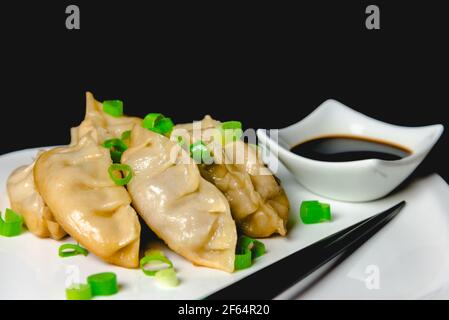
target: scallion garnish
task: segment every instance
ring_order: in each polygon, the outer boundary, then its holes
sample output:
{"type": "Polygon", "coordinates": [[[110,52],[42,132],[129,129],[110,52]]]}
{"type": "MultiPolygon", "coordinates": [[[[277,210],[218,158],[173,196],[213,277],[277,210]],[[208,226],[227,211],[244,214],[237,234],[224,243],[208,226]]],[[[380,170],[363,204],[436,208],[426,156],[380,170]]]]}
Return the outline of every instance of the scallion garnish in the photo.
{"type": "Polygon", "coordinates": [[[251,267],[252,263],[252,254],[250,250],[249,250],[244,253],[238,254],[235,255],[235,260],[234,267],[235,265],[235,270],[240,270],[245,269],[251,267]]]}
{"type": "Polygon", "coordinates": [[[69,257],[81,254],[85,256],[89,255],[88,254],[88,251],[84,248],[80,246],[75,244],[71,244],[67,243],[68,244],[64,244],[59,247],[59,256],[65,258],[65,257],[69,257]]]}
{"type": "Polygon", "coordinates": [[[143,121],[142,126],[147,129],[163,135],[165,135],[169,134],[172,130],[174,126],[174,125],[171,119],[163,116],[162,114],[158,113],[150,113],[145,116],[145,117],[143,121]]]}
{"type": "Polygon", "coordinates": [[[131,181],[133,174],[132,168],[129,165],[123,164],[114,163],[108,168],[108,172],[110,177],[114,182],[117,185],[122,186],[127,184],[131,181]],[[122,178],[118,178],[116,174],[117,170],[121,175],[121,172],[127,172],[127,174],[122,178]]]}
{"type": "Polygon", "coordinates": [[[169,268],[168,268],[157,271],[155,275],[155,280],[160,284],[167,287],[175,287],[179,285],[179,280],[177,276],[176,272],[173,267],[169,268]]]}
{"type": "Polygon", "coordinates": [[[1,215],[1,211],[0,214],[0,235],[8,237],[10,237],[18,235],[22,232],[23,218],[23,217],[12,210],[8,208],[7,208],[5,212],[5,217],[4,221],[1,215]]]}
{"type": "Polygon", "coordinates": [[[122,140],[117,138],[112,138],[114,139],[109,139],[104,141],[103,145],[104,147],[109,149],[110,151],[111,159],[112,159],[114,163],[120,163],[123,152],[127,150],[127,146],[122,140]]]}
{"type": "Polygon", "coordinates": [[[300,209],[300,217],[303,223],[308,224],[318,223],[326,221],[330,221],[331,219],[330,205],[326,203],[322,203],[318,201],[302,201],[300,209]]]}
{"type": "Polygon", "coordinates": [[[87,281],[91,288],[92,294],[94,296],[106,296],[114,294],[118,292],[118,287],[116,274],[111,272],[103,272],[105,273],[100,273],[88,276],[87,281]]]}
{"type": "Polygon", "coordinates": [[[140,267],[145,274],[149,276],[155,276],[157,272],[167,268],[173,268],[172,262],[167,258],[165,256],[162,251],[155,250],[147,253],[140,261],[140,267]]]}
{"type": "Polygon", "coordinates": [[[241,130],[242,128],[242,123],[239,121],[229,121],[225,122],[222,122],[221,124],[221,128],[225,130],[232,129],[232,130],[239,129],[241,130]]]}
{"type": "Polygon", "coordinates": [[[154,277],[156,281],[160,284],[164,286],[171,287],[176,287],[179,283],[176,272],[171,261],[167,258],[161,250],[149,250],[145,252],[145,256],[140,260],[140,267],[144,273],[146,275],[154,277]]]}
{"type": "Polygon", "coordinates": [[[107,100],[103,102],[103,111],[108,114],[114,117],[121,117],[123,114],[123,102],[120,100],[107,100]]]}
{"type": "Polygon", "coordinates": [[[242,123],[238,121],[228,121],[221,123],[221,124],[219,128],[221,133],[221,142],[224,146],[225,145],[230,142],[233,142],[239,140],[243,134],[242,127],[242,123]]]}
{"type": "Polygon", "coordinates": [[[236,251],[235,260],[234,266],[236,270],[246,269],[252,265],[253,260],[265,254],[266,251],[265,246],[262,242],[251,238],[247,236],[241,236],[238,240],[236,251]]]}
{"type": "Polygon", "coordinates": [[[67,288],[66,289],[66,299],[69,300],[88,300],[92,299],[92,295],[91,286],[88,284],[73,284],[73,285],[67,288]]]}
{"type": "Polygon", "coordinates": [[[198,141],[190,145],[190,153],[195,162],[199,164],[200,163],[210,164],[214,161],[206,145],[201,141],[198,141]]]}

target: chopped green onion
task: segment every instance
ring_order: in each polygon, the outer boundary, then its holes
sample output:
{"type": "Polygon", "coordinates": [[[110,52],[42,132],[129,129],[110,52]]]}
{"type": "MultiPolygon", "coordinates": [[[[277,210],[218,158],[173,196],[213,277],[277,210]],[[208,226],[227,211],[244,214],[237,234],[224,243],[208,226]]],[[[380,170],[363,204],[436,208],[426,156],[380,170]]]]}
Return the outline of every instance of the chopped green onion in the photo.
{"type": "Polygon", "coordinates": [[[124,131],[121,136],[121,138],[123,141],[128,140],[130,139],[131,135],[131,130],[126,130],[128,131],[124,131]]]}
{"type": "Polygon", "coordinates": [[[243,235],[244,236],[240,236],[237,243],[237,252],[240,253],[245,253],[252,250],[254,245],[254,239],[251,238],[247,236],[243,235]]]}
{"type": "Polygon", "coordinates": [[[225,130],[232,129],[242,129],[242,123],[239,121],[229,121],[221,123],[221,128],[225,130]]]}
{"type": "Polygon", "coordinates": [[[174,287],[178,286],[179,282],[176,272],[173,267],[163,269],[156,272],[155,277],[156,281],[160,284],[164,286],[170,287],[174,287]]]}
{"type": "Polygon", "coordinates": [[[172,122],[171,118],[163,118],[158,122],[156,126],[163,134],[171,132],[172,128],[174,127],[174,123],[172,122]]]}
{"type": "Polygon", "coordinates": [[[161,134],[165,135],[171,132],[174,126],[174,124],[171,119],[163,116],[162,114],[158,113],[150,113],[145,116],[145,117],[143,121],[142,126],[147,129],[155,132],[161,134]]]}
{"type": "Polygon", "coordinates": [[[146,115],[143,121],[143,127],[148,129],[150,128],[154,128],[158,122],[159,121],[165,117],[160,113],[150,113],[146,115]]]}
{"type": "Polygon", "coordinates": [[[235,256],[235,260],[234,264],[235,270],[240,270],[245,269],[251,267],[252,263],[252,253],[249,249],[247,252],[240,254],[236,254],[235,256]]]}
{"type": "Polygon", "coordinates": [[[23,218],[23,217],[12,210],[8,208],[7,208],[5,212],[5,217],[4,221],[1,215],[1,211],[0,214],[0,235],[8,237],[10,237],[18,235],[22,232],[23,218]]]}
{"type": "Polygon", "coordinates": [[[221,133],[221,142],[224,146],[225,145],[230,142],[233,142],[239,140],[243,134],[242,126],[241,122],[237,121],[229,121],[227,122],[223,122],[220,126],[219,128],[221,133]]]}
{"type": "Polygon", "coordinates": [[[265,254],[266,250],[265,245],[261,242],[257,240],[254,240],[253,247],[251,250],[253,259],[255,259],[265,254]]]}
{"type": "Polygon", "coordinates": [[[67,243],[68,244],[64,244],[59,247],[59,256],[62,257],[69,257],[81,254],[85,256],[89,255],[88,254],[88,251],[84,248],[80,246],[75,244],[71,244],[67,243]]]}
{"type": "Polygon", "coordinates": [[[91,288],[93,296],[105,296],[114,294],[118,292],[118,287],[116,274],[111,272],[106,272],[102,273],[91,275],[86,279],[91,288]]]}
{"type": "Polygon", "coordinates": [[[239,270],[247,268],[251,266],[253,260],[265,254],[266,250],[265,245],[261,242],[257,240],[251,238],[247,236],[241,236],[238,240],[236,251],[235,260],[234,266],[236,270],[239,270]]]}
{"type": "Polygon", "coordinates": [[[148,252],[140,261],[140,267],[145,274],[149,276],[155,276],[157,272],[161,270],[161,267],[165,266],[167,267],[163,269],[169,268],[173,268],[173,265],[171,261],[167,258],[165,256],[162,252],[163,251],[156,250],[148,252]],[[159,268],[157,269],[151,269],[147,268],[150,266],[154,268],[159,268]]]}
{"type": "Polygon", "coordinates": [[[244,253],[248,251],[248,250],[252,252],[252,259],[253,259],[257,258],[265,254],[266,250],[265,245],[261,242],[244,235],[239,238],[237,246],[237,251],[240,253],[244,253]]]}
{"type": "Polygon", "coordinates": [[[109,149],[110,151],[111,159],[112,159],[114,163],[120,163],[123,152],[127,150],[127,146],[122,140],[117,138],[112,138],[114,139],[109,139],[104,141],[103,145],[104,147],[109,149]]]}
{"type": "Polygon", "coordinates": [[[108,114],[114,117],[121,117],[123,114],[123,102],[120,100],[107,100],[103,102],[103,111],[108,114]]]}
{"type": "Polygon", "coordinates": [[[131,181],[133,174],[132,168],[128,165],[115,163],[110,166],[108,170],[109,175],[116,185],[122,186],[127,184],[131,181]],[[115,173],[117,171],[123,172],[122,171],[128,172],[128,174],[122,178],[118,178],[115,173]]]}
{"type": "Polygon", "coordinates": [[[326,203],[322,203],[318,201],[302,201],[300,209],[300,217],[303,223],[308,224],[318,223],[331,220],[331,216],[330,205],[326,203]]]}
{"type": "Polygon", "coordinates": [[[66,291],[66,299],[69,300],[88,300],[92,299],[92,293],[91,286],[88,284],[75,284],[65,289],[67,290],[66,291]]]}
{"type": "Polygon", "coordinates": [[[190,150],[191,156],[194,160],[195,162],[199,164],[199,163],[212,164],[213,160],[213,159],[206,145],[201,141],[198,141],[190,145],[190,150]]]}

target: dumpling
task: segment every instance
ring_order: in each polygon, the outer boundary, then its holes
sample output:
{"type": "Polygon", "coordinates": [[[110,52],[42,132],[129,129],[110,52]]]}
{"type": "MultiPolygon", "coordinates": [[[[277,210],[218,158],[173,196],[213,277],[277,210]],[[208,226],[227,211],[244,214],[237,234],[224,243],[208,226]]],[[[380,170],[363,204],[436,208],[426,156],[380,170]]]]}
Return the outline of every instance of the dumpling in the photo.
{"type": "Polygon", "coordinates": [[[218,146],[213,140],[216,136],[216,132],[221,123],[207,116],[203,120],[190,124],[176,125],[173,135],[179,134],[190,143],[200,140],[210,145],[213,152],[214,164],[200,164],[199,168],[202,176],[213,184],[224,193],[230,204],[232,215],[242,232],[253,237],[267,237],[276,233],[284,236],[287,232],[286,224],[287,224],[290,206],[285,191],[275,177],[264,164],[255,146],[247,144],[240,140],[228,143],[224,146],[218,146]],[[187,131],[187,138],[184,136],[187,131]]]}
{"type": "Polygon", "coordinates": [[[102,143],[106,140],[112,138],[120,138],[121,134],[126,131],[131,130],[134,125],[143,123],[141,118],[128,116],[114,117],[108,114],[103,111],[103,104],[97,101],[91,92],[86,92],[86,107],[85,118],[78,127],[71,128],[71,145],[75,145],[79,140],[83,136],[90,132],[97,143],[102,143]]]}
{"type": "Polygon", "coordinates": [[[106,261],[120,266],[132,268],[138,266],[140,234],[140,226],[136,212],[130,205],[131,199],[124,186],[116,186],[108,173],[108,169],[112,162],[108,150],[100,146],[91,135],[87,134],[81,138],[77,144],[73,146],[55,148],[40,155],[36,162],[34,169],[34,176],[37,189],[52,212],[56,220],[68,234],[84,246],[91,252],[106,261]]]}
{"type": "Polygon", "coordinates": [[[38,192],[35,187],[33,172],[34,165],[34,161],[32,164],[17,168],[9,177],[7,181],[7,188],[12,210],[13,210],[19,213],[23,216],[25,224],[29,231],[38,236],[43,238],[50,237],[57,240],[60,239],[66,235],[66,233],[56,221],[52,213],[38,192]]]}
{"type": "Polygon", "coordinates": [[[203,164],[199,165],[200,171],[203,177],[217,186],[226,196],[230,203],[233,216],[242,231],[247,235],[253,237],[267,237],[273,234],[277,233],[284,236],[287,232],[286,223],[287,225],[289,210],[289,202],[284,190],[273,175],[265,166],[258,155],[255,147],[241,141],[238,141],[227,144],[223,149],[223,154],[224,164],[203,164]],[[244,154],[244,163],[238,165],[234,160],[234,155],[240,153],[244,154]]]}
{"type": "Polygon", "coordinates": [[[140,126],[135,126],[131,133],[130,147],[122,154],[122,163],[130,165],[134,172],[134,176],[127,186],[132,199],[133,206],[153,231],[173,250],[197,265],[219,269],[229,272],[234,270],[235,249],[237,238],[236,227],[231,215],[228,202],[221,192],[214,186],[201,177],[196,165],[184,150],[164,136],[145,129],[140,126]]]}

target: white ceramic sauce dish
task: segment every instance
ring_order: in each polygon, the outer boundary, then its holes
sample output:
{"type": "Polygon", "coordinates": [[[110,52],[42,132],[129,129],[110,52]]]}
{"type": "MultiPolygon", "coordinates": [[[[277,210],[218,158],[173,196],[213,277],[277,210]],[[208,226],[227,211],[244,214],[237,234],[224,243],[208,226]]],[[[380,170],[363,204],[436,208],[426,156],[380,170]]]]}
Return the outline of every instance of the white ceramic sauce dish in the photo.
{"type": "Polygon", "coordinates": [[[352,109],[334,100],[327,100],[304,119],[286,128],[270,130],[262,129],[257,130],[258,141],[263,147],[267,148],[282,161],[294,176],[298,182],[313,192],[326,197],[338,200],[359,202],[377,199],[387,195],[409,176],[422,161],[439,139],[445,128],[440,124],[420,127],[408,127],[393,125],[371,118],[352,109]],[[301,143],[322,137],[339,135],[351,136],[373,140],[384,141],[407,148],[411,151],[410,155],[398,160],[367,159],[363,160],[340,162],[331,162],[314,160],[300,156],[289,150],[301,143]]]}

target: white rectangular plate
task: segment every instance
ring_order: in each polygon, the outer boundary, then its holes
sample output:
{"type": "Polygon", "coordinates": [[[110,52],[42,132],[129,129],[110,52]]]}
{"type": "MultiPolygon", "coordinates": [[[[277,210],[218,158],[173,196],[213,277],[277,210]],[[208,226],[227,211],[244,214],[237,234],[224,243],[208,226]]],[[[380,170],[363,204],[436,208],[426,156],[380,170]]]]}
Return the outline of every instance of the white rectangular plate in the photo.
{"type": "MultiPolygon", "coordinates": [[[[300,298],[424,298],[444,289],[449,277],[449,215],[449,188],[442,178],[435,175],[416,181],[400,191],[384,199],[367,203],[346,203],[329,200],[312,194],[295,181],[281,163],[277,175],[281,180],[291,202],[291,217],[292,224],[287,237],[275,237],[263,240],[267,248],[267,253],[255,262],[254,267],[231,274],[221,271],[195,266],[165,247],[164,251],[173,262],[182,283],[176,288],[160,288],[153,279],[144,275],[139,269],[133,270],[113,266],[103,262],[93,255],[64,258],[58,257],[58,247],[65,242],[75,242],[70,238],[60,241],[38,238],[28,232],[13,238],[0,237],[0,299],[65,299],[65,286],[72,282],[84,282],[87,276],[94,273],[109,271],[116,272],[121,287],[119,293],[107,299],[200,299],[305,247],[322,238],[392,206],[401,200],[406,200],[408,204],[395,219],[347,260],[311,289],[301,293],[300,298]],[[305,226],[299,221],[298,212],[301,200],[317,199],[332,204],[333,222],[305,226]],[[369,289],[366,284],[369,274],[365,273],[368,264],[378,266],[380,271],[380,289],[369,289]]],[[[0,156],[0,208],[2,212],[9,204],[6,189],[6,179],[16,167],[30,163],[38,149],[28,149],[0,156]]]]}

